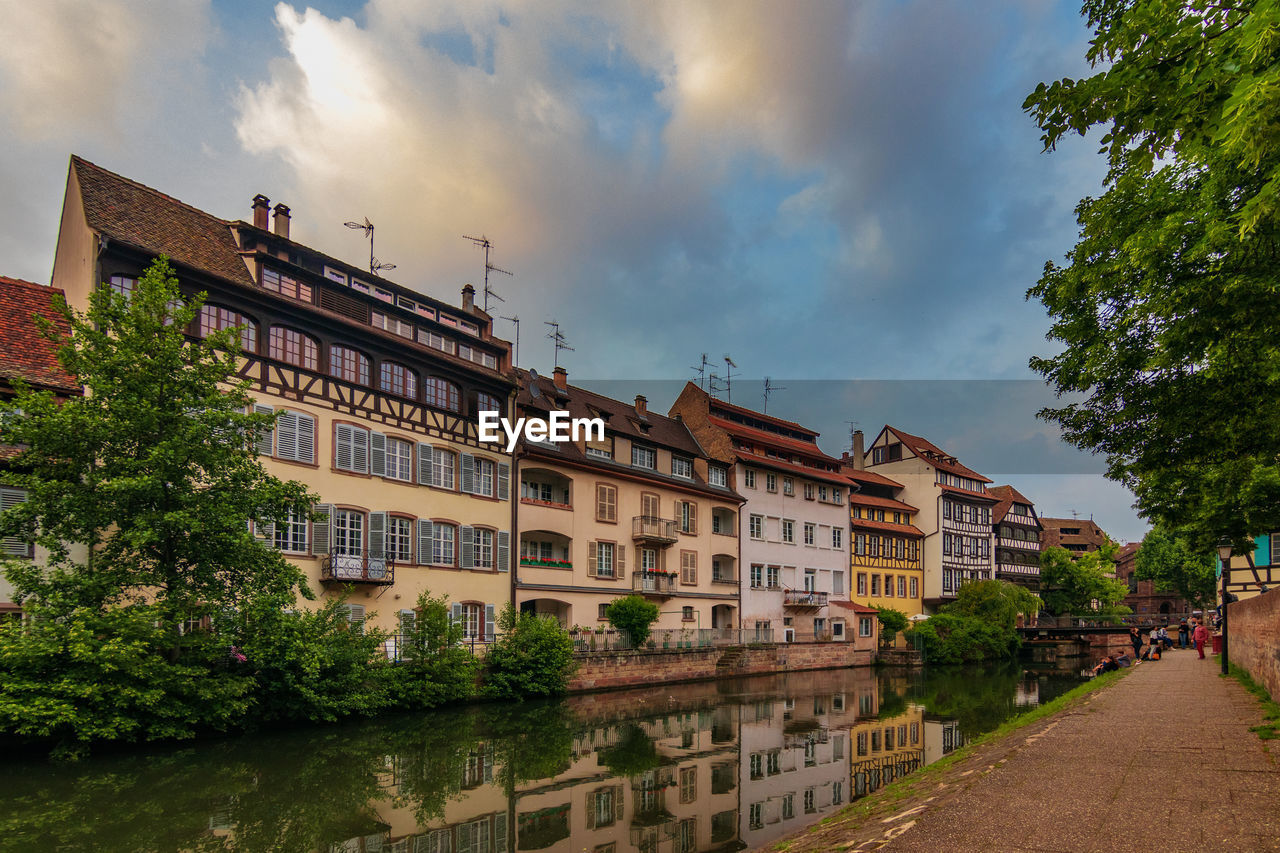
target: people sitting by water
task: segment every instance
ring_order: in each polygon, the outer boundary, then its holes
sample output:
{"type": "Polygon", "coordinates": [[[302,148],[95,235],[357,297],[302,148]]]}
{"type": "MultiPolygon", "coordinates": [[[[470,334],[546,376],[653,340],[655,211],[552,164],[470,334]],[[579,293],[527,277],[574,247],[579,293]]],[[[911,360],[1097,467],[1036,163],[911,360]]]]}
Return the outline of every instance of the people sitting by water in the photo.
{"type": "Polygon", "coordinates": [[[1161,626],[1158,631],[1158,635],[1162,650],[1169,650],[1172,646],[1172,641],[1165,626],[1161,626]]]}
{"type": "Polygon", "coordinates": [[[1123,652],[1112,656],[1114,661],[1119,668],[1126,668],[1130,666],[1134,663],[1134,659],[1126,653],[1123,652]]]}
{"type": "Polygon", "coordinates": [[[1118,670],[1120,667],[1112,656],[1108,655],[1103,658],[1091,671],[1094,676],[1104,673],[1118,670]]]}

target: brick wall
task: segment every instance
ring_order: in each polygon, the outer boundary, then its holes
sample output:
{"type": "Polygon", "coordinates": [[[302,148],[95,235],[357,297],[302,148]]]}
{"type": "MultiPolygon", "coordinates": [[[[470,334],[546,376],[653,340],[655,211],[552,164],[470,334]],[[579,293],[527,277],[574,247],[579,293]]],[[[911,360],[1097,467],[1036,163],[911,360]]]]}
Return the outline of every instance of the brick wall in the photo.
{"type": "Polygon", "coordinates": [[[1228,613],[1228,655],[1230,662],[1245,668],[1258,683],[1264,685],[1274,699],[1280,699],[1280,592],[1272,591],[1267,593],[1231,604],[1228,613]]]}

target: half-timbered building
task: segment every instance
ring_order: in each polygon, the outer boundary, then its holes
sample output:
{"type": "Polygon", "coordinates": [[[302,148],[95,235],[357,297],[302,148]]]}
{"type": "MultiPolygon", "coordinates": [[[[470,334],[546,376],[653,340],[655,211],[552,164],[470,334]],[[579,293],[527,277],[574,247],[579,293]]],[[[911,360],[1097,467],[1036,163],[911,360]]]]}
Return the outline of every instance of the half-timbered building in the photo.
{"type": "Polygon", "coordinates": [[[145,268],[160,254],[169,257],[185,294],[205,293],[205,305],[189,332],[195,339],[217,328],[240,327],[243,353],[238,376],[248,381],[258,409],[278,413],[275,429],[257,447],[271,474],[304,482],[321,497],[314,514],[259,532],[302,568],[312,584],[329,596],[348,592],[352,618],[376,613],[375,623],[390,630],[410,618],[420,591],[447,596],[471,640],[492,639],[497,608],[511,600],[510,567],[512,512],[509,462],[499,448],[478,441],[478,412],[489,409],[507,414],[513,390],[509,344],[493,335],[492,318],[474,305],[470,285],[458,306],[396,284],[291,239],[289,207],[254,196],[251,221],[222,219],[76,157],[72,157],[52,278],[74,308],[84,309],[94,287],[109,287],[128,294],[145,268]]]}
{"type": "Polygon", "coordinates": [[[998,500],[992,511],[993,532],[995,537],[996,556],[995,569],[997,578],[1020,584],[1035,593],[1040,589],[1040,559],[1042,526],[1031,501],[1010,485],[990,486],[987,492],[998,500]]]}

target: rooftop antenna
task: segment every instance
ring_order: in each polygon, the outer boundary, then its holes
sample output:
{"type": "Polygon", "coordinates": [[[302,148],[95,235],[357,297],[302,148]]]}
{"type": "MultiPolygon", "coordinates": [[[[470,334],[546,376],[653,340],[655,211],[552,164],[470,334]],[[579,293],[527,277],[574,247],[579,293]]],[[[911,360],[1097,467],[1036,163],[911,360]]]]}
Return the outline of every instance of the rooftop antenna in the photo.
{"type": "Polygon", "coordinates": [[[771,378],[766,376],[764,380],[763,396],[764,400],[764,405],[763,412],[767,414],[767,407],[771,393],[775,391],[786,390],[785,386],[779,386],[772,384],[771,378]]]}
{"type": "Polygon", "coordinates": [[[720,376],[714,372],[709,372],[707,379],[707,390],[713,397],[724,392],[725,389],[720,376]]]}
{"type": "Polygon", "coordinates": [[[483,291],[484,303],[484,311],[488,314],[490,298],[495,299],[499,302],[505,302],[504,298],[491,289],[489,281],[489,275],[491,271],[505,274],[513,277],[513,273],[492,265],[490,261],[490,252],[493,247],[492,243],[486,236],[476,237],[463,235],[464,239],[472,241],[476,246],[484,249],[485,255],[485,271],[483,291]]]}
{"type": "Polygon", "coordinates": [[[554,341],[554,359],[553,364],[555,368],[559,368],[559,355],[562,350],[567,351],[575,351],[574,347],[568,345],[567,340],[560,330],[560,323],[553,321],[544,321],[544,324],[552,327],[552,331],[546,336],[554,341]]]}
{"type": "Polygon", "coordinates": [[[855,442],[854,437],[858,430],[859,421],[854,420],[850,420],[845,422],[849,426],[850,440],[850,453],[855,449],[855,442]]]}
{"type": "Polygon", "coordinates": [[[737,366],[728,354],[724,354],[724,359],[726,366],[725,383],[726,401],[731,403],[731,384],[732,372],[737,366]]]}
{"type": "Polygon", "coordinates": [[[1079,518],[1079,514],[1077,510],[1073,509],[1070,511],[1073,519],[1077,519],[1079,518]]]}
{"type": "Polygon", "coordinates": [[[374,234],[375,226],[366,217],[362,222],[348,221],[344,223],[345,227],[355,230],[362,230],[370,242],[370,252],[369,269],[371,274],[380,277],[381,270],[394,270],[397,266],[392,263],[385,263],[378,260],[374,255],[374,234]]]}
{"type": "Polygon", "coordinates": [[[513,357],[513,366],[518,366],[518,353],[520,329],[520,319],[517,314],[509,317],[504,316],[500,318],[514,323],[515,329],[515,337],[513,357]]]}
{"type": "Polygon", "coordinates": [[[701,361],[700,365],[689,368],[695,372],[699,387],[706,391],[706,371],[709,361],[707,353],[701,353],[701,361]]]}

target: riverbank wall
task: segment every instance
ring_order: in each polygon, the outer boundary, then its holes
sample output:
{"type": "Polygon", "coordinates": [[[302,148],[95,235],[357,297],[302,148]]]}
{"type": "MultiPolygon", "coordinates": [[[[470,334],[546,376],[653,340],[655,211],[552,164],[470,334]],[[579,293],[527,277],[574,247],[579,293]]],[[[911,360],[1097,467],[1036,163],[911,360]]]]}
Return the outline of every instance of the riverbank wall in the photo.
{"type": "Polygon", "coordinates": [[[1273,698],[1280,698],[1280,593],[1273,591],[1230,604],[1228,612],[1228,660],[1247,670],[1255,681],[1264,686],[1273,698]]]}
{"type": "Polygon", "coordinates": [[[577,668],[568,685],[568,691],[572,693],[743,676],[874,665],[875,650],[857,647],[851,643],[829,643],[799,643],[690,650],[635,650],[583,653],[574,656],[577,668]]]}

